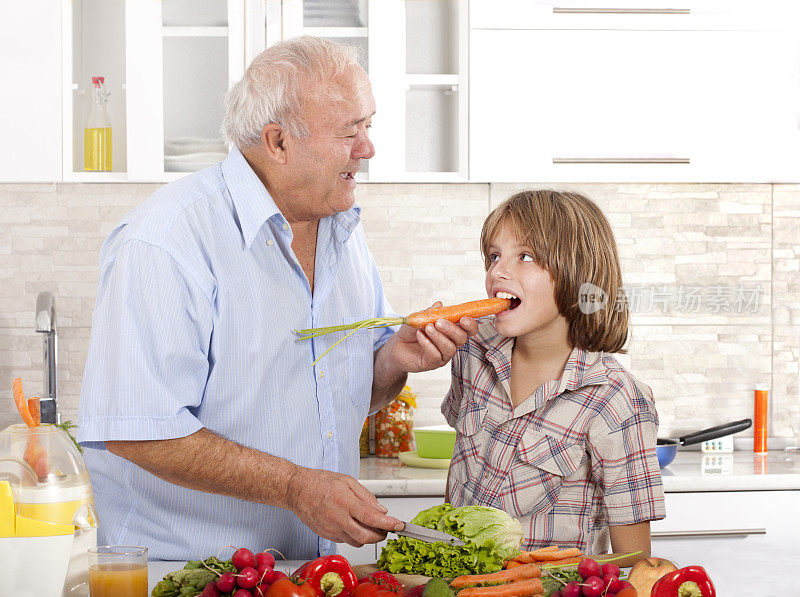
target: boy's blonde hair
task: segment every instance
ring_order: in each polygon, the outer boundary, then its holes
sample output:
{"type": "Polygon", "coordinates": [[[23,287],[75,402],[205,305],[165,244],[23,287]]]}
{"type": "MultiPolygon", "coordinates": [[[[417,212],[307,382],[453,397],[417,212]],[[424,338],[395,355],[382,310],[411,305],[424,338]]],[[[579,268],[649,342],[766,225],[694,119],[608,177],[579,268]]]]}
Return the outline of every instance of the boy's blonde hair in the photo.
{"type": "Polygon", "coordinates": [[[483,224],[481,236],[481,250],[487,271],[491,264],[488,248],[504,224],[510,222],[520,242],[530,247],[534,261],[549,273],[554,285],[554,299],[560,314],[568,321],[568,339],[571,345],[592,352],[602,351],[612,353],[622,352],[628,337],[629,312],[623,290],[621,269],[615,240],[610,224],[598,206],[589,198],[579,193],[545,189],[524,191],[514,194],[492,211],[483,224]],[[602,309],[581,309],[579,293],[583,284],[590,283],[606,292],[607,302],[602,309]]]}

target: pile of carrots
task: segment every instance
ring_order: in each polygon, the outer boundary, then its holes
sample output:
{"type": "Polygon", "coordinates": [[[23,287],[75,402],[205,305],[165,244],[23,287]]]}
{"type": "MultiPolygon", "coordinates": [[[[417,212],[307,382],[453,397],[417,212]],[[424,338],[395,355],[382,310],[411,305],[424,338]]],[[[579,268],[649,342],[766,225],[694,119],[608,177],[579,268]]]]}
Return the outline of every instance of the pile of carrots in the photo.
{"type": "Polygon", "coordinates": [[[536,564],[526,563],[489,574],[459,576],[450,583],[451,588],[459,590],[458,597],[534,597],[545,594],[541,579],[541,570],[536,564]]]}
{"type": "Polygon", "coordinates": [[[508,569],[530,564],[557,566],[579,563],[584,557],[581,551],[576,548],[561,549],[557,546],[550,546],[531,551],[523,551],[517,556],[507,561],[504,567],[508,569]]]}
{"type": "MultiPolygon", "coordinates": [[[[20,378],[14,378],[12,386],[13,398],[17,409],[24,423],[30,428],[35,428],[41,425],[40,397],[25,398],[22,387],[22,382],[20,378]]],[[[38,438],[32,434],[28,439],[23,458],[28,463],[39,478],[45,477],[49,471],[49,467],[46,448],[39,445],[38,438]]]]}

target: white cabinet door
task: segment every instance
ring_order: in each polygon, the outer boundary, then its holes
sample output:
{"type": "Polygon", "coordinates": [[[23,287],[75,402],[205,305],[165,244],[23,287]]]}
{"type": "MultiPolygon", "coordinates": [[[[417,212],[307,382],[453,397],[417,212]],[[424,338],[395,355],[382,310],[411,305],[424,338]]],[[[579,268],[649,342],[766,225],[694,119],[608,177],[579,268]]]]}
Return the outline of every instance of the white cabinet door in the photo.
{"type": "Polygon", "coordinates": [[[0,182],[49,182],[61,180],[62,162],[61,138],[62,126],[61,3],[50,0],[30,0],[23,2],[3,2],[0,6],[0,77],[5,86],[0,101],[0,130],[4,147],[0,152],[0,182]]]}
{"type": "Polygon", "coordinates": [[[500,0],[470,0],[470,16],[473,27],[500,29],[609,29],[666,30],[775,30],[795,27],[799,13],[797,0],[768,0],[756,3],[750,0],[500,0]]]}
{"type": "Polygon", "coordinates": [[[360,548],[354,547],[342,542],[341,544],[337,544],[338,553],[346,558],[351,565],[362,564],[374,564],[377,560],[377,548],[376,544],[371,544],[365,545],[360,548]]]}
{"type": "Polygon", "coordinates": [[[800,180],[800,74],[797,39],[786,33],[718,31],[565,31],[543,30],[472,30],[470,53],[470,178],[476,181],[666,181],[763,182],[800,180]]]}
{"type": "Polygon", "coordinates": [[[699,563],[709,572],[719,595],[736,595],[742,593],[741,587],[758,588],[758,594],[767,597],[778,597],[786,594],[785,571],[800,559],[800,544],[797,540],[800,529],[800,491],[742,491],[734,492],[666,493],[667,519],[651,523],[653,555],[673,560],[679,566],[699,563]]]}

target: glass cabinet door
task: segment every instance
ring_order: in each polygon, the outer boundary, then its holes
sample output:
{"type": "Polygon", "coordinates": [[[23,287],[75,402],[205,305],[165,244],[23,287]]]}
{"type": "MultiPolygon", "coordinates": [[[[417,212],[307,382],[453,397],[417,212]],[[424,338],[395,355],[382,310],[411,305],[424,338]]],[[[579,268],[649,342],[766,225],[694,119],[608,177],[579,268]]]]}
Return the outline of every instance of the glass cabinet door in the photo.
{"type": "Polygon", "coordinates": [[[223,159],[227,154],[227,147],[219,131],[224,111],[224,96],[231,84],[241,77],[245,64],[245,0],[138,0],[126,2],[126,31],[128,155],[128,180],[170,180],[170,174],[200,170],[223,159]]]}
{"type": "Polygon", "coordinates": [[[240,43],[243,38],[243,2],[239,0],[162,0],[163,100],[163,144],[165,172],[187,172],[199,170],[224,159],[229,150],[219,131],[224,114],[224,98],[229,86],[241,77],[244,68],[240,43]]]}

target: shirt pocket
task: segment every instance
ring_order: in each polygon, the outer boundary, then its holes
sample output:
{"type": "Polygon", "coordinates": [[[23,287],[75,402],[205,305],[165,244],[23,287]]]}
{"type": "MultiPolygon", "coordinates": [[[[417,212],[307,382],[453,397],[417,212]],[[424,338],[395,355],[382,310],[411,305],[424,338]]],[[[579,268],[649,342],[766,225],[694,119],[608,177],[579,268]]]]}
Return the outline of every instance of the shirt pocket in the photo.
{"type": "Polygon", "coordinates": [[[360,410],[366,409],[371,401],[371,397],[373,378],[373,367],[374,357],[371,330],[359,330],[335,349],[341,349],[347,353],[347,392],[353,405],[360,410]]]}
{"type": "Polygon", "coordinates": [[[586,457],[585,449],[582,443],[560,439],[535,430],[526,430],[517,445],[504,489],[501,493],[501,502],[505,510],[517,517],[540,514],[550,511],[558,500],[565,479],[577,471],[586,457]]]}

